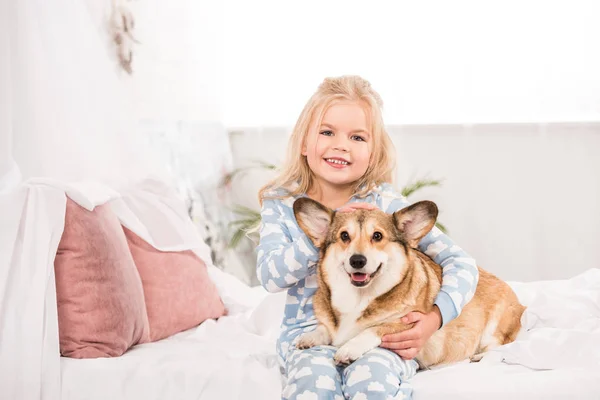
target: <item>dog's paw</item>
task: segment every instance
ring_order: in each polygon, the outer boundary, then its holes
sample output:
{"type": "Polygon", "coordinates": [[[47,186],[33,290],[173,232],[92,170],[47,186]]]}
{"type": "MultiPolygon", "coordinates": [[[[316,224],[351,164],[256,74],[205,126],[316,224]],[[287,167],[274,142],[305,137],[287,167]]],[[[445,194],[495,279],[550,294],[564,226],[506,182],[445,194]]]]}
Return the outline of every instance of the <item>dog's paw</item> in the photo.
{"type": "Polygon", "coordinates": [[[350,341],[338,349],[334,356],[334,360],[337,365],[348,365],[350,364],[365,354],[367,350],[366,350],[356,342],[350,341]]]}
{"type": "Polygon", "coordinates": [[[295,348],[302,349],[306,349],[317,346],[330,344],[330,339],[327,331],[323,329],[317,328],[316,330],[302,334],[299,338],[295,348]]]}
{"type": "Polygon", "coordinates": [[[310,338],[308,333],[300,336],[296,344],[296,348],[301,350],[310,348],[314,346],[314,341],[310,338]]]}

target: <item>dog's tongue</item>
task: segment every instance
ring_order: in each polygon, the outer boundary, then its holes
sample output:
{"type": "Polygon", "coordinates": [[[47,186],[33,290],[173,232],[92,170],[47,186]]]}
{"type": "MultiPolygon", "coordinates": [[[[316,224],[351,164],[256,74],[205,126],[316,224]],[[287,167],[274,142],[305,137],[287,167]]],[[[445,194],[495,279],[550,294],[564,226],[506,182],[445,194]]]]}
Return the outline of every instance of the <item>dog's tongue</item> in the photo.
{"type": "Polygon", "coordinates": [[[361,273],[352,273],[351,275],[353,280],[358,282],[362,282],[366,280],[367,278],[367,274],[361,273]]]}

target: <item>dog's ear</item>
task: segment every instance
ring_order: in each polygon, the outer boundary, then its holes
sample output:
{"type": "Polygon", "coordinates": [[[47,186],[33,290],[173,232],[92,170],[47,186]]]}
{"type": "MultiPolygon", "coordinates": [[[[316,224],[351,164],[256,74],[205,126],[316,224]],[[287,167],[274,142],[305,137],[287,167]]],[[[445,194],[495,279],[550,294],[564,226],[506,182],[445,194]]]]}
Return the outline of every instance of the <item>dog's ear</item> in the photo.
{"type": "Polygon", "coordinates": [[[334,214],[332,210],[324,206],[318,202],[309,198],[304,197],[297,199],[294,203],[293,208],[296,219],[300,227],[306,234],[317,248],[321,247],[325,239],[334,214]]]}
{"type": "Polygon", "coordinates": [[[420,239],[424,237],[433,227],[437,218],[438,210],[436,204],[430,201],[421,201],[398,211],[393,214],[394,222],[400,233],[402,239],[412,248],[416,248],[420,239]]]}

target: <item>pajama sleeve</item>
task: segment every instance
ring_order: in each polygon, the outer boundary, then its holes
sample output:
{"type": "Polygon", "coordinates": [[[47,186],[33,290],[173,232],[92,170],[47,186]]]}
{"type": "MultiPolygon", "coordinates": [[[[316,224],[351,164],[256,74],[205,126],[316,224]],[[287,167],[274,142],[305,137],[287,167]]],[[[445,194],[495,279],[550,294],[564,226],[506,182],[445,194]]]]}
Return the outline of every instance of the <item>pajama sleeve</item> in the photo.
{"type": "Polygon", "coordinates": [[[319,252],[303,231],[298,227],[292,209],[279,200],[265,199],[261,211],[260,241],[257,250],[257,276],[263,287],[270,292],[279,292],[294,285],[309,274],[309,269],[315,266],[319,256],[319,252]]]}

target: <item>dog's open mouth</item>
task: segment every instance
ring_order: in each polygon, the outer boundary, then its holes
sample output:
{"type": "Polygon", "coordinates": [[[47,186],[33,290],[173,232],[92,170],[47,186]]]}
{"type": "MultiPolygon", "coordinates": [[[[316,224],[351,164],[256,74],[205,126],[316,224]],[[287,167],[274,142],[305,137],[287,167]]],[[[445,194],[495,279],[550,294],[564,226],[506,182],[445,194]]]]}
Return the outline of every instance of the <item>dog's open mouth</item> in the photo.
{"type": "Polygon", "coordinates": [[[357,272],[356,272],[349,274],[351,282],[354,286],[361,287],[363,287],[367,285],[371,280],[379,271],[382,265],[381,263],[377,268],[372,274],[368,274],[357,272]]]}

